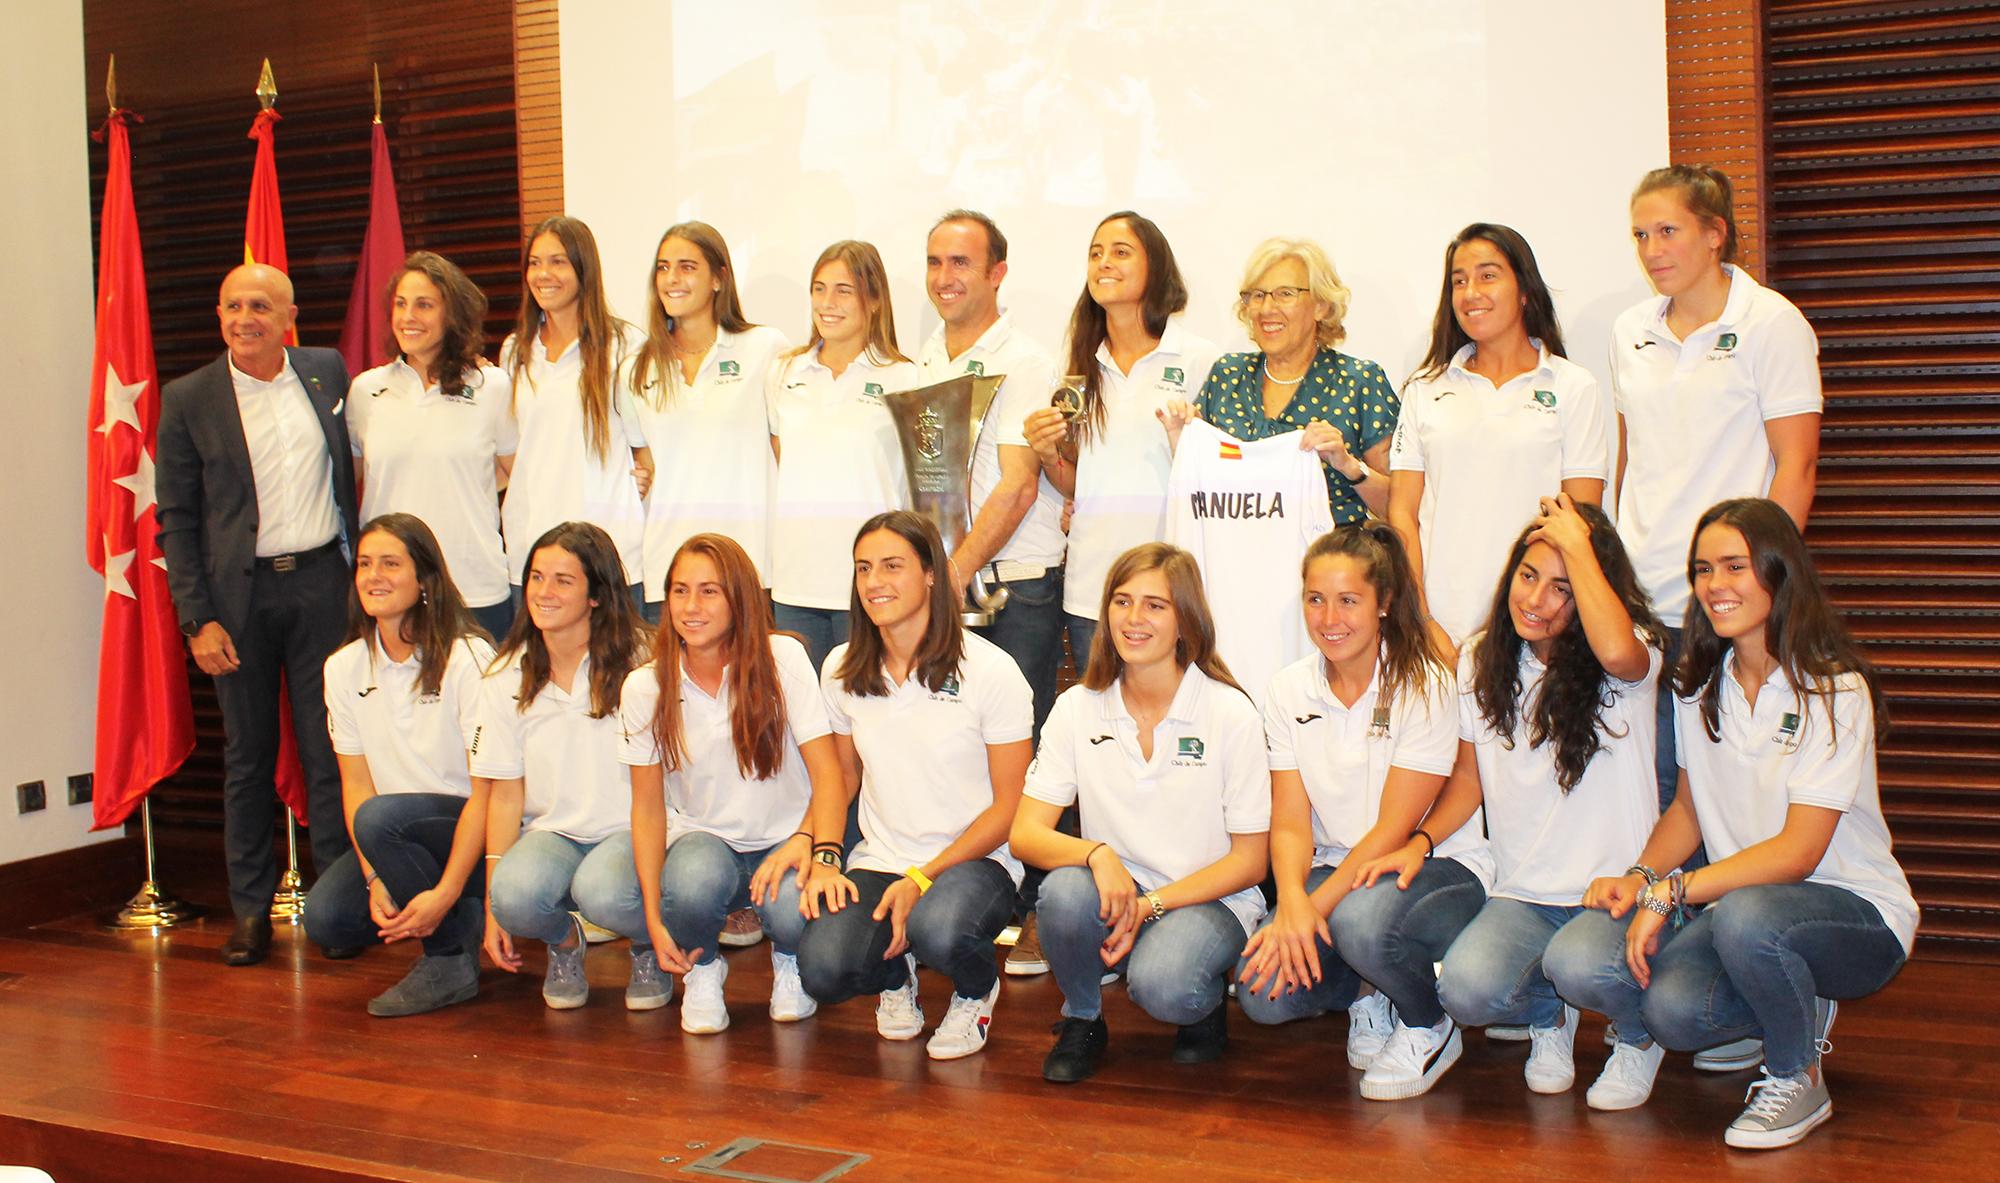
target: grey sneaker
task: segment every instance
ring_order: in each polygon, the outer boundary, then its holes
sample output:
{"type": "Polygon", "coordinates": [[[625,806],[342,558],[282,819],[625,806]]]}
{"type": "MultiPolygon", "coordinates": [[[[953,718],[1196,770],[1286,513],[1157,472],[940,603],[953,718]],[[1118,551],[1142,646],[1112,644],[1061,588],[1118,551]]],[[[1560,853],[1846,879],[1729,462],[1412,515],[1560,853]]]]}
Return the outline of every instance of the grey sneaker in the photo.
{"type": "Polygon", "coordinates": [[[1748,1106],[1725,1132],[1725,1142],[1732,1147],[1747,1149],[1776,1149],[1796,1144],[1831,1115],[1832,1105],[1822,1074],[1810,1068],[1796,1075],[1784,1077],[1772,1076],[1767,1066],[1758,1080],[1752,1083],[1747,1094],[1748,1106]]]}
{"type": "Polygon", "coordinates": [[[664,1007],[672,997],[672,979],[660,971],[654,948],[632,949],[630,975],[624,996],[626,1009],[633,1011],[649,1011],[664,1007]]]}
{"type": "Polygon", "coordinates": [[[551,1009],[573,1009],[582,1007],[587,1001],[589,989],[584,966],[587,943],[579,921],[573,925],[572,944],[567,948],[551,945],[547,946],[547,965],[543,988],[544,1001],[551,1009]]]}
{"type": "Polygon", "coordinates": [[[368,1013],[376,1017],[404,1017],[426,1013],[474,998],[478,991],[479,970],[476,957],[467,952],[443,956],[420,956],[402,980],[370,1001],[367,1006],[368,1013]]]}

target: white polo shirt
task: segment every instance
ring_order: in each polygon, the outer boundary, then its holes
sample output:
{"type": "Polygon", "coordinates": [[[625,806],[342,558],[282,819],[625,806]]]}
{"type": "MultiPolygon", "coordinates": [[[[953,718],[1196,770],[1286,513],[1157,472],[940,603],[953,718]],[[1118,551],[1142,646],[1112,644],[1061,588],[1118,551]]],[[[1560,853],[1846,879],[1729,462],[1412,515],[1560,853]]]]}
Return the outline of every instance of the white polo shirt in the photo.
{"type": "MultiPolygon", "coordinates": [[[[1658,678],[1664,661],[1662,652],[1648,645],[1649,668],[1645,676],[1634,684],[1607,677],[1607,700],[1599,725],[1601,748],[1591,760],[1578,784],[1566,795],[1557,784],[1553,744],[1529,745],[1525,720],[1516,724],[1521,733],[1510,748],[1482,717],[1471,689],[1473,655],[1483,632],[1465,646],[1460,662],[1459,737],[1474,744],[1490,844],[1497,866],[1497,880],[1488,894],[1535,904],[1578,906],[1593,879],[1620,875],[1637,860],[1659,817],[1657,781],[1654,764],[1658,678]]],[[[1547,668],[1523,645],[1520,674],[1524,716],[1532,707],[1547,668]]]]}
{"type": "Polygon", "coordinates": [[[368,639],[355,639],[334,652],[325,662],[323,684],[328,728],[333,750],[340,755],[364,756],[377,794],[417,792],[467,796],[471,788],[466,754],[476,729],[482,674],[495,652],[483,638],[467,636],[453,644],[437,695],[419,694],[420,653],[413,652],[407,660],[393,663],[379,647],[371,651],[368,639]]]}
{"type": "Polygon", "coordinates": [[[1874,719],[1864,681],[1857,673],[1839,675],[1832,701],[1793,693],[1780,667],[1762,684],[1753,710],[1733,674],[1735,654],[1725,656],[1718,715],[1720,740],[1709,741],[1697,700],[1675,701],[1676,759],[1686,771],[1703,840],[1711,861],[1718,862],[1781,832],[1790,804],[1822,807],[1842,813],[1826,852],[1806,881],[1840,887],[1873,903],[1907,952],[1912,950],[1920,913],[1892,847],[1892,839],[1880,806],[1874,719]]]}
{"type": "Polygon", "coordinates": [[[590,845],[630,827],[630,769],[618,758],[622,736],[619,712],[591,718],[590,659],[586,656],[575,672],[571,691],[564,691],[552,681],[544,685],[525,712],[517,709],[521,682],[519,653],[483,680],[477,722],[470,747],[470,774],[497,780],[524,778],[523,831],[551,831],[590,845]]]}
{"type": "MultiPolygon", "coordinates": [[[[1205,868],[1228,854],[1233,834],[1263,834],[1270,829],[1271,791],[1260,720],[1249,699],[1233,687],[1213,681],[1190,664],[1163,720],[1153,729],[1151,759],[1141,755],[1137,728],[1118,683],[1101,692],[1076,684],[1059,696],[1044,727],[1036,759],[1028,772],[1025,795],[1060,808],[1078,804],[1083,839],[1107,844],[1118,854],[1142,892],[1156,890],[1205,868]]],[[[1265,913],[1262,894],[1253,886],[1221,899],[1249,935],[1265,913]]]]}
{"type": "Polygon", "coordinates": [[[855,535],[862,524],[876,514],[910,505],[905,469],[892,418],[882,396],[922,385],[920,370],[910,362],[875,363],[864,350],[837,378],[818,360],[819,348],[775,363],[767,395],[769,424],[781,443],[774,508],[772,590],[775,602],[806,608],[843,611],[850,606],[855,535]]]}
{"type": "Polygon", "coordinates": [[[1666,325],[1667,298],[1656,296],[1630,308],[1613,323],[1609,368],[1616,408],[1625,426],[1627,463],[1617,511],[1618,529],[1640,580],[1663,622],[1681,627],[1691,598],[1686,570],[1693,529],[1702,512],[1722,499],[1767,495],[1777,466],[1763,426],[1769,420],[1823,411],[1817,339],[1805,318],[1791,302],[1729,265],[1730,291],[1721,317],[1679,341],[1666,325]]]}
{"type": "Polygon", "coordinates": [[[1431,613],[1457,643],[1482,628],[1513,540],[1538,511],[1538,498],[1558,495],[1563,480],[1608,478],[1609,401],[1590,372],[1535,343],[1542,356],[1537,367],[1498,386],[1467,368],[1476,347],[1466,344],[1438,376],[1411,382],[1405,389],[1390,458],[1390,470],[1422,473],[1425,482],[1418,513],[1426,595],[1431,613]]]}
{"type": "Polygon", "coordinates": [[[364,522],[388,512],[406,512],[423,520],[436,535],[452,579],[469,606],[486,607],[508,599],[509,583],[501,531],[495,459],[515,454],[518,436],[512,409],[511,384],[505,372],[484,362],[462,393],[446,395],[401,358],[357,376],[346,398],[352,451],[362,460],[363,496],[360,512],[364,522]]]}
{"type": "MultiPolygon", "coordinates": [[[[1316,865],[1337,866],[1377,823],[1385,782],[1392,767],[1428,775],[1447,776],[1455,764],[1458,742],[1454,687],[1451,679],[1425,693],[1406,691],[1385,706],[1380,699],[1380,668],[1352,707],[1344,706],[1330,689],[1321,655],[1316,652],[1284,668],[1272,682],[1263,708],[1269,767],[1274,771],[1297,771],[1311,803],[1316,865]]],[[[1489,887],[1493,881],[1493,860],[1484,838],[1481,814],[1477,812],[1452,835],[1432,835],[1436,856],[1455,859],[1489,887]]]]}
{"type": "Polygon", "coordinates": [[[1180,316],[1171,317],[1156,348],[1133,364],[1130,375],[1119,372],[1106,342],[1096,352],[1105,422],[1080,449],[1075,484],[1075,509],[1071,522],[1063,607],[1066,614],[1096,620],[1107,574],[1118,556],[1135,545],[1163,539],[1166,527],[1167,491],[1172,455],[1156,413],[1171,400],[1194,402],[1220,352],[1215,345],[1189,332],[1180,316]]]}
{"type": "Polygon", "coordinates": [[[1189,551],[1197,561],[1214,617],[1217,648],[1230,670],[1258,703],[1279,669],[1315,651],[1306,633],[1301,606],[1301,562],[1310,543],[1334,527],[1322,463],[1316,453],[1300,448],[1303,432],[1295,431],[1254,441],[1241,441],[1197,419],[1184,427],[1170,474],[1167,540],[1189,551]]]}
{"type": "MultiPolygon", "coordinates": [[[[725,535],[742,545],[768,587],[770,576],[771,496],[777,473],[765,395],[773,362],[789,345],[782,333],[770,327],[754,326],[740,333],[722,331],[700,363],[692,385],[683,380],[676,362],[670,375],[651,374],[647,389],[633,397],[633,412],[652,450],[656,474],[645,504],[644,581],[648,600],[663,601],[671,560],[682,543],[695,534],[709,532],[725,535]]],[[[619,378],[621,389],[631,391],[631,360],[619,378]]]]}
{"type": "MultiPolygon", "coordinates": [[[[1033,730],[1033,693],[1011,657],[983,638],[967,630],[961,667],[934,692],[913,676],[883,696],[856,696],[843,689],[837,674],[849,646],[836,646],[822,669],[822,686],[832,732],[851,736],[863,765],[858,817],[863,838],[848,860],[849,867],[900,875],[906,868],[926,863],[953,842],[994,799],[987,747],[1029,739],[1033,730]]],[[[1018,886],[1023,870],[1004,842],[987,857],[1002,865],[1018,886]]]]}
{"type": "MultiPolygon", "coordinates": [[[[623,336],[612,344],[612,419],[607,453],[600,457],[587,440],[580,390],[582,360],[580,344],[572,343],[558,359],[549,359],[539,336],[529,342],[529,366],[513,395],[520,436],[502,514],[509,580],[517,586],[523,581],[533,542],[549,529],[567,520],[589,521],[603,528],[616,544],[628,584],[641,581],[644,510],[632,472],[631,450],[648,444],[633,411],[629,388],[616,380],[624,358],[637,344],[628,325],[623,336]]],[[[517,342],[511,335],[500,350],[504,365],[509,365],[517,342]]]]}
{"type": "MultiPolygon", "coordinates": [[[[718,695],[712,697],[683,672],[680,685],[683,737],[688,757],[685,768],[665,773],[669,846],[681,835],[694,830],[716,835],[738,852],[765,852],[796,831],[810,801],[811,785],[798,746],[829,734],[830,726],[815,671],[803,646],[790,635],[772,634],[769,639],[784,702],[787,731],[780,768],[769,780],[750,779],[739,766],[732,735],[733,671],[726,670],[718,695]]],[[[657,667],[650,661],[629,673],[622,692],[620,761],[629,766],[656,766],[664,762],[653,728],[660,697],[657,667]]]]}
{"type": "Polygon", "coordinates": [[[340,536],[341,524],[333,487],[333,469],[326,436],[299,376],[287,357],[278,375],[268,382],[247,375],[226,360],[251,467],[258,514],[255,553],[259,558],[313,550],[340,536]]]}
{"type": "MultiPolygon", "coordinates": [[[[928,338],[917,359],[925,386],[965,374],[1007,377],[987,409],[972,456],[971,494],[972,514],[977,517],[1000,478],[999,447],[1029,448],[1023,428],[1030,412],[1048,405],[1054,389],[1055,361],[1037,345],[1013,327],[1010,314],[1003,311],[997,321],[957,358],[948,357],[942,324],[928,338]]],[[[1033,578],[1062,562],[1066,541],[1060,524],[1064,498],[1032,459],[1037,473],[1037,501],[995,555],[1001,579],[1033,578]]]]}

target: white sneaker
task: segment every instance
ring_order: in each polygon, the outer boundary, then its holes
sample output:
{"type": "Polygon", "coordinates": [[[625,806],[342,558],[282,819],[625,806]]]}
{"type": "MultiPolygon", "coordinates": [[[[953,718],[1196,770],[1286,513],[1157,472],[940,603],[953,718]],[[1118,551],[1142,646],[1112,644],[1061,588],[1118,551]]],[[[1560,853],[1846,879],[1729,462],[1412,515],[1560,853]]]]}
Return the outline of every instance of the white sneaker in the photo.
{"type": "Polygon", "coordinates": [[[1587,1102],[1590,1107],[1602,1111],[1619,1111],[1641,1106],[1649,1097],[1666,1050],[1656,1040],[1650,1047],[1642,1048],[1634,1044],[1621,1042],[1615,1046],[1600,1075],[1587,1092],[1587,1102]]]}
{"type": "Polygon", "coordinates": [[[1742,1149],[1777,1149],[1795,1144],[1830,1117],[1832,1106],[1822,1073],[1815,1073],[1810,1068],[1794,1076],[1775,1077],[1766,1066],[1759,1079],[1751,1084],[1746,1097],[1749,1105],[1725,1131],[1725,1144],[1742,1149]]]}
{"type": "Polygon", "coordinates": [[[1365,1071],[1380,1053],[1396,1027],[1393,1006],[1382,992],[1375,991],[1359,998],[1347,1008],[1349,1025],[1346,1047],[1347,1061],[1353,1069],[1365,1071]]]}
{"type": "Polygon", "coordinates": [[[773,978],[769,1009],[770,1018],[778,1022],[798,1022],[816,1014],[817,1004],[803,989],[796,956],[779,952],[774,946],[771,951],[773,978]]]}
{"type": "Polygon", "coordinates": [[[1565,1004],[1562,1010],[1560,1025],[1546,1028],[1530,1027],[1530,1052],[1524,1068],[1524,1077],[1531,1091],[1541,1094],[1554,1094],[1566,1092],[1572,1087],[1575,1077],[1573,1054],[1576,1029],[1580,1016],[1576,1009],[1565,1004]]]}
{"type": "Polygon", "coordinates": [[[913,1039],[923,1031],[924,1019],[917,990],[917,963],[913,954],[905,954],[905,961],[908,971],[907,981],[898,988],[882,992],[879,996],[876,1018],[878,1033],[882,1038],[899,1041],[913,1039]]]}
{"type": "Polygon", "coordinates": [[[1455,1022],[1447,1015],[1436,1027],[1409,1027],[1398,1018],[1393,1031],[1381,1051],[1369,1065],[1360,1083],[1360,1094],[1367,1099],[1380,1101],[1404,1099],[1424,1094],[1461,1055],[1462,1037],[1455,1022]]]}
{"type": "Polygon", "coordinates": [[[1745,1038],[1699,1051],[1693,1056],[1692,1063],[1696,1070],[1714,1073],[1730,1073],[1754,1067],[1763,1060],[1763,1041],[1758,1038],[1745,1038]]]}
{"type": "Polygon", "coordinates": [[[986,1043],[992,1015],[999,990],[998,979],[983,998],[968,998],[954,993],[946,1015],[928,1042],[927,1051],[931,1059],[950,1060],[965,1057],[982,1050],[986,1043]]]}
{"type": "Polygon", "coordinates": [[[1498,1024],[1485,1027],[1485,1037],[1491,1042],[1527,1042],[1531,1039],[1530,1028],[1524,1025],[1512,1024],[1498,1024]]]}
{"type": "Polygon", "coordinates": [[[730,1021],[724,997],[724,986],[728,973],[727,961],[718,956],[706,964],[695,964],[684,976],[680,1023],[683,1031],[694,1034],[711,1034],[726,1030],[730,1021]]]}

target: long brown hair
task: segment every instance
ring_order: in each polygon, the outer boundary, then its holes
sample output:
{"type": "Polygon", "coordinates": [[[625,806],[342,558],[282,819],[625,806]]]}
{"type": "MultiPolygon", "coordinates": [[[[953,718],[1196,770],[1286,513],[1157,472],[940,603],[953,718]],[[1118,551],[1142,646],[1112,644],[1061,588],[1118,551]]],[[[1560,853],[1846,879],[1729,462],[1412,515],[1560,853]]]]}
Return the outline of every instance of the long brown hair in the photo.
{"type": "Polygon", "coordinates": [[[1446,246],[1439,300],[1433,319],[1430,342],[1425,356],[1410,381],[1426,380],[1443,374],[1459,351],[1472,341],[1458,321],[1453,304],[1452,264],[1457,250],[1473,241],[1487,241],[1505,258],[1523,297],[1522,325],[1528,337],[1539,340],[1551,356],[1567,357],[1552,294],[1540,272],[1531,247],[1519,232],[1504,225],[1480,222],[1468,225],[1446,246]]]}
{"type": "MultiPolygon", "coordinates": [[[[641,625],[615,544],[602,529],[593,523],[572,521],[559,524],[540,536],[530,549],[529,570],[540,551],[555,546],[573,555],[585,570],[587,595],[594,602],[589,615],[590,633],[588,651],[590,663],[591,717],[600,718],[617,713],[625,677],[639,662],[641,625]]],[[[526,608],[519,612],[491,667],[498,671],[517,654],[521,654],[521,684],[516,708],[524,714],[550,679],[551,662],[546,639],[526,608]]]]}
{"type": "Polygon", "coordinates": [[[1161,541],[1138,545],[1124,552],[1109,569],[1100,598],[1099,627],[1095,630],[1083,683],[1089,689],[1100,692],[1110,689],[1122,675],[1125,665],[1115,646],[1108,623],[1110,603],[1117,589],[1141,573],[1157,570],[1165,575],[1176,618],[1175,662],[1181,670],[1193,664],[1212,680],[1243,690],[1217,651],[1213,618],[1205,594],[1197,562],[1189,552],[1161,541]]]}
{"type": "MultiPolygon", "coordinates": [[[[855,281],[868,324],[867,344],[863,352],[872,364],[881,365],[909,360],[898,348],[890,291],[882,258],[874,244],[857,240],[842,240],[827,247],[813,264],[808,286],[830,262],[838,260],[846,266],[855,281]]],[[[788,357],[803,355],[817,348],[824,340],[816,322],[812,322],[807,342],[789,351],[788,357]]]]}
{"type": "MultiPolygon", "coordinates": [[[[876,531],[887,531],[901,537],[914,551],[924,572],[932,576],[926,631],[912,663],[912,675],[934,693],[960,668],[965,650],[958,600],[949,579],[944,577],[946,557],[939,531],[929,518],[905,509],[877,514],[866,521],[856,533],[855,543],[876,531]]],[[[845,655],[836,675],[846,692],[863,697],[886,695],[889,691],[884,671],[886,652],[879,630],[868,616],[857,585],[850,579],[850,633],[845,655]]]]}
{"type": "Polygon", "coordinates": [[[423,274],[440,293],[443,318],[440,349],[435,364],[437,382],[443,395],[463,395],[480,372],[484,347],[484,320],[489,306],[485,294],[454,263],[431,251],[412,252],[386,286],[384,300],[391,341],[396,340],[394,303],[396,292],[406,274],[423,274]]]}
{"type": "MultiPolygon", "coordinates": [[[[666,314],[656,288],[656,279],[649,279],[647,335],[631,366],[630,386],[634,396],[645,399],[657,407],[665,407],[678,383],[677,356],[672,337],[676,322],[666,314]]],[[[656,246],[654,260],[669,239],[680,238],[696,247],[720,283],[713,297],[712,311],[720,332],[740,333],[755,326],[743,314],[735,275],[725,240],[712,226],[695,220],[669,226],[656,246]]]]}
{"type": "Polygon", "coordinates": [[[732,621],[725,658],[731,685],[729,708],[732,742],[740,775],[762,781],[776,775],[783,762],[788,722],[786,704],[770,642],[772,626],[758,572],[740,545],[727,536],[711,533],[693,535],[678,548],[669,566],[667,606],[653,641],[653,658],[660,694],[653,729],[666,771],[679,771],[689,763],[680,691],[683,643],[672,622],[672,573],[685,555],[705,556],[714,566],[732,621]]]}
{"type": "Polygon", "coordinates": [[[578,281],[578,343],[582,364],[579,386],[587,443],[599,460],[609,460],[612,454],[612,394],[625,323],[612,315],[605,297],[600,258],[593,234],[584,222],[561,214],[541,221],[524,241],[521,259],[522,293],[511,355],[506,359],[517,401],[524,379],[532,385],[530,365],[533,347],[545,318],[527,281],[528,260],[536,240],[546,234],[556,237],[570,263],[578,281]]]}
{"type": "MultiPolygon", "coordinates": [[[[415,646],[419,662],[418,688],[421,695],[439,694],[455,642],[472,636],[491,640],[467,608],[449,575],[440,546],[428,525],[412,514],[391,512],[371,519],[360,531],[360,540],[377,531],[395,538],[403,545],[414,566],[419,592],[418,600],[402,617],[398,639],[415,646]]],[[[350,578],[348,593],[348,627],[342,644],[362,639],[367,645],[372,666],[378,653],[376,622],[364,611],[355,581],[350,578]]]]}
{"type": "MultiPolygon", "coordinates": [[[[1122,210],[1101,219],[1093,233],[1114,221],[1126,221],[1147,259],[1147,281],[1142,297],[1142,317],[1147,333],[1156,339],[1163,336],[1170,316],[1186,309],[1189,294],[1166,237],[1155,223],[1131,210],[1122,210]]],[[[1083,406],[1077,422],[1078,440],[1087,441],[1105,429],[1105,413],[1096,351],[1108,338],[1108,316],[1093,296],[1089,272],[1073,309],[1068,328],[1068,361],[1065,373],[1084,377],[1083,406]]]]}
{"type": "MultiPolygon", "coordinates": [[[[1747,544],[1754,576],[1773,603],[1764,627],[1764,642],[1797,697],[1817,697],[1830,704],[1839,675],[1853,672],[1865,682],[1878,734],[1887,730],[1889,719],[1875,673],[1833,608],[1795,522],[1781,506],[1766,498],[1738,498],[1716,503],[1701,516],[1692,535],[1687,568],[1690,585],[1694,582],[1695,550],[1702,532],[1714,523],[1738,529],[1747,544]]],[[[1672,675],[1674,691],[1683,699],[1698,697],[1703,726],[1712,741],[1720,738],[1719,709],[1725,654],[1731,646],[1716,635],[1706,612],[1698,608],[1686,618],[1683,649],[1672,675]]]]}
{"type": "Polygon", "coordinates": [[[1385,523],[1363,521],[1340,526],[1316,539],[1308,548],[1301,563],[1302,582],[1314,563],[1323,558],[1345,557],[1359,564],[1376,594],[1383,615],[1380,625],[1382,648],[1379,699],[1387,704],[1405,693],[1424,695],[1450,684],[1452,669],[1426,626],[1417,583],[1402,540],[1394,528],[1385,523]]]}

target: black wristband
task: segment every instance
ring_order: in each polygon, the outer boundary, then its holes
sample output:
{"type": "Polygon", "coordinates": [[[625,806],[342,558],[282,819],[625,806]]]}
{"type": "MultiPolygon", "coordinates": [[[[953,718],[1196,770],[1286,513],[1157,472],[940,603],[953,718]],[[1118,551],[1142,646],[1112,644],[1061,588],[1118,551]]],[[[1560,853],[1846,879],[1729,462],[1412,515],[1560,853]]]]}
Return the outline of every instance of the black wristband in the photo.
{"type": "Polygon", "coordinates": [[[1423,828],[1420,827],[1412,831],[1411,838],[1421,837],[1425,841],[1427,848],[1425,859],[1432,858],[1435,854],[1435,842],[1423,828]]]}

